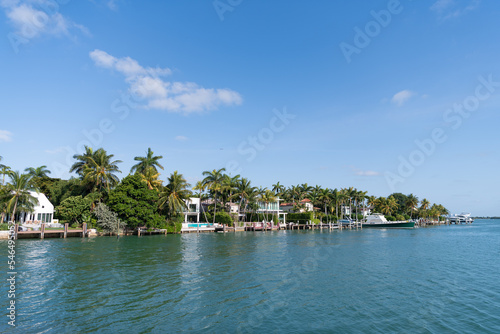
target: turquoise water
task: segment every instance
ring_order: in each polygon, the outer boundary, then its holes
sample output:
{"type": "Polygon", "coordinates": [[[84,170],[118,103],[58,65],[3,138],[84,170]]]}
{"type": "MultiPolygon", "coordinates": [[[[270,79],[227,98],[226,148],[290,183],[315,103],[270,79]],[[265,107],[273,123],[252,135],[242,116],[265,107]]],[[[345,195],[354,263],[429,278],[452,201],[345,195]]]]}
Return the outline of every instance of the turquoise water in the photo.
{"type": "MultiPolygon", "coordinates": [[[[86,239],[76,238],[49,240],[17,240],[17,296],[18,314],[16,331],[10,331],[5,315],[0,324],[0,332],[39,333],[156,333],[186,331],[197,333],[252,333],[257,332],[310,333],[500,333],[500,221],[483,220],[467,226],[442,226],[429,228],[384,230],[376,229],[333,231],[301,231],[217,233],[113,238],[104,237],[86,239]]],[[[2,241],[0,254],[7,259],[6,242],[2,241]]],[[[6,274],[6,261],[2,260],[0,267],[6,274]]],[[[7,285],[3,284],[1,294],[7,296],[7,285]]]]}

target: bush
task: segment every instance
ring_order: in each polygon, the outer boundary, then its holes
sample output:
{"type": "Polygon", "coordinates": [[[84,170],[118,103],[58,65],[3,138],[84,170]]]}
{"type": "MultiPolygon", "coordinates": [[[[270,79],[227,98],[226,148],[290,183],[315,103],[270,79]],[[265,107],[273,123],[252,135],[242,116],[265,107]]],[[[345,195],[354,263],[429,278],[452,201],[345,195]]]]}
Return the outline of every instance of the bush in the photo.
{"type": "Polygon", "coordinates": [[[397,221],[402,221],[406,220],[404,216],[399,214],[398,213],[395,217],[397,221]]]}
{"type": "Polygon", "coordinates": [[[3,223],[1,224],[0,225],[0,230],[9,230],[8,223],[3,223]]]}
{"type": "Polygon", "coordinates": [[[324,214],[323,220],[322,220],[325,224],[330,222],[335,223],[337,221],[337,217],[334,215],[327,215],[325,216],[324,214]]]}
{"type": "MultiPolygon", "coordinates": [[[[233,219],[229,213],[225,212],[216,212],[215,217],[215,223],[221,224],[225,224],[229,226],[233,226],[233,219]]],[[[213,215],[210,213],[205,214],[207,215],[208,222],[211,223],[213,222],[213,215]]]]}
{"type": "Polygon", "coordinates": [[[313,220],[313,212],[306,212],[302,213],[289,213],[286,218],[288,222],[297,222],[300,224],[304,224],[308,223],[313,220]]]}
{"type": "Polygon", "coordinates": [[[100,203],[95,207],[94,213],[98,219],[97,224],[99,228],[106,232],[115,233],[117,232],[117,228],[122,229],[127,225],[125,224],[119,219],[117,214],[109,209],[104,203],[100,203]]]}
{"type": "Polygon", "coordinates": [[[396,221],[397,219],[395,217],[391,216],[386,216],[386,219],[389,221],[396,221]]]}

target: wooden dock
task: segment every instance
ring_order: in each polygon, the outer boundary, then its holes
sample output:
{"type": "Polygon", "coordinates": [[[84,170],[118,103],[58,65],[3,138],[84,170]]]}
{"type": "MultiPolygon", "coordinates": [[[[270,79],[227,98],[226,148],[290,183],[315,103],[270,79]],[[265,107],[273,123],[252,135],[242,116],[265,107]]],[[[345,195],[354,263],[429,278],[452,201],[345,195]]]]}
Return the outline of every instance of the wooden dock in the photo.
{"type": "Polygon", "coordinates": [[[16,240],[19,238],[38,238],[42,239],[46,238],[54,238],[81,237],[83,238],[87,236],[88,233],[87,228],[87,224],[83,222],[82,229],[72,229],[70,230],[67,222],[64,226],[64,229],[60,230],[47,230],[45,227],[45,223],[42,223],[39,231],[19,231],[19,224],[15,224],[14,239],[16,240]]]}

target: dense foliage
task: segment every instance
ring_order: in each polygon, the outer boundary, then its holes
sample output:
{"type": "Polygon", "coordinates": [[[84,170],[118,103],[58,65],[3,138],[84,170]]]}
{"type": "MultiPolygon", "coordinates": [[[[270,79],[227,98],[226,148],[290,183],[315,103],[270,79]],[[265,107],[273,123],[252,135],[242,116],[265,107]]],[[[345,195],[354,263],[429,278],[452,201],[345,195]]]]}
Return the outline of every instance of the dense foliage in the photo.
{"type": "Polygon", "coordinates": [[[449,213],[442,205],[430,203],[426,198],[420,200],[413,194],[394,193],[386,197],[368,196],[367,192],[352,188],[332,189],[319,186],[311,186],[306,183],[286,187],[278,182],[270,188],[253,186],[250,180],[239,175],[231,176],[222,168],[203,172],[203,178],[192,187],[183,175],[175,171],[167,178],[164,186],[159,171],[165,169],[160,163],[161,157],[148,148],[145,156],[135,156],[131,173],[120,181],[118,177],[120,160],[116,160],[102,148],[85,147],[84,151],[72,157],[76,160],[69,170],[78,176],[65,180],[50,177],[50,172],[46,166],[26,168],[24,175],[13,171],[7,166],[0,163],[0,224],[8,217],[21,212],[29,212],[36,205],[29,191],[42,191],[56,207],[54,217],[75,224],[96,222],[100,229],[113,232],[117,225],[133,229],[144,226],[149,229],[156,228],[165,228],[170,232],[179,232],[184,218],[183,212],[187,209],[186,200],[194,196],[199,197],[204,205],[200,213],[200,221],[230,225],[239,218],[245,221],[279,221],[275,211],[262,209],[278,202],[286,204],[293,209],[287,216],[287,222],[334,222],[346,218],[361,220],[369,212],[383,213],[388,220],[429,219],[439,219],[449,213]]]}
{"type": "Polygon", "coordinates": [[[148,188],[139,175],[135,174],[124,178],[118,186],[109,193],[109,197],[107,203],[110,209],[118,214],[118,217],[126,223],[128,227],[133,229],[140,226],[153,227],[159,227],[165,221],[165,217],[159,214],[157,207],[158,194],[156,190],[148,188]]]}
{"type": "Polygon", "coordinates": [[[116,233],[124,228],[125,228],[126,224],[119,219],[117,214],[109,209],[106,205],[102,203],[98,203],[93,213],[97,218],[97,227],[105,232],[116,233]]]}

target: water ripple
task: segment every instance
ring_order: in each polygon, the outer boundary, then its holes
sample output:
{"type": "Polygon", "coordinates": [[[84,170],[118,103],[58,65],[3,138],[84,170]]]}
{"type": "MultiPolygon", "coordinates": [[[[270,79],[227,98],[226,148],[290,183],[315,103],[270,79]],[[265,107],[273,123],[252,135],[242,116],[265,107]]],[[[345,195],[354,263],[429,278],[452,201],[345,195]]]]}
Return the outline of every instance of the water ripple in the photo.
{"type": "MultiPolygon", "coordinates": [[[[428,333],[456,332],[471,333],[500,333],[500,290],[497,281],[500,276],[500,221],[477,221],[471,226],[446,226],[435,228],[411,230],[315,231],[294,231],[259,233],[213,234],[112,238],[44,240],[18,240],[18,283],[17,287],[18,325],[26,333],[157,333],[178,331],[230,333],[277,332],[295,333],[360,332],[380,333],[395,332],[428,333]]],[[[1,323],[0,332],[12,332],[1,323]]],[[[5,243],[0,242],[5,255],[5,243]]]]}

